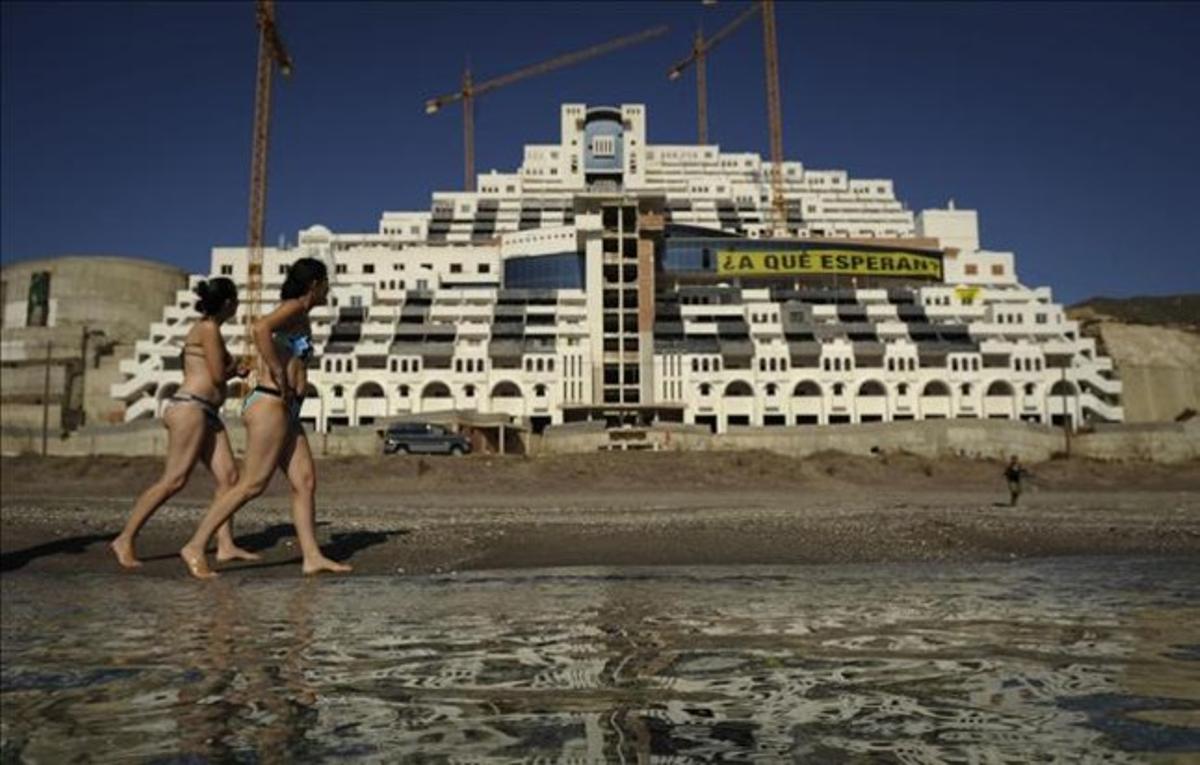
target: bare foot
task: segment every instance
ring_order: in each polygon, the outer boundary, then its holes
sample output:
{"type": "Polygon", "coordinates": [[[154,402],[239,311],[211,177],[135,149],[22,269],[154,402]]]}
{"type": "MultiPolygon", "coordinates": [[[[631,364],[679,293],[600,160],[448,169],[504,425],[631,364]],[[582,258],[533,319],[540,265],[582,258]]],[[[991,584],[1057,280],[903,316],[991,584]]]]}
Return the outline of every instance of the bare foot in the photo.
{"type": "Polygon", "coordinates": [[[130,569],[140,568],[143,564],[136,557],[132,541],[119,536],[110,543],[110,547],[115,555],[120,565],[125,568],[130,569]]]}
{"type": "Polygon", "coordinates": [[[311,575],[323,572],[342,573],[347,573],[353,571],[350,565],[337,562],[322,556],[310,562],[306,560],[303,565],[303,573],[306,575],[311,575]]]}
{"type": "Polygon", "coordinates": [[[199,579],[208,579],[217,577],[219,575],[209,569],[204,552],[198,553],[186,546],[178,552],[192,575],[199,579]]]}
{"type": "Polygon", "coordinates": [[[256,561],[261,560],[262,556],[239,547],[235,546],[225,548],[218,547],[216,558],[218,562],[227,562],[233,560],[256,561]]]}

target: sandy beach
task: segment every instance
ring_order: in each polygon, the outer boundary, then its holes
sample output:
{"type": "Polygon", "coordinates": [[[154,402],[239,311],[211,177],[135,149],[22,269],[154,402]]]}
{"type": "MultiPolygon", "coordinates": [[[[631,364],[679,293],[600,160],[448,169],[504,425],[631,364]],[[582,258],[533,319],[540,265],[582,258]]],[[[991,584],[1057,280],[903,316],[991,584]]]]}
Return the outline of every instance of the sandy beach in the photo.
{"type": "MultiPolygon", "coordinates": [[[[1077,555],[1194,555],[1200,552],[1200,465],[1114,464],[1061,460],[1029,466],[1033,475],[1017,508],[1009,507],[1000,463],[959,459],[930,460],[903,454],[865,458],[830,453],[801,461],[765,453],[614,453],[534,459],[409,457],[321,461],[318,467],[319,536],[328,554],[363,573],[386,574],[569,566],[775,564],[994,560],[1077,555]]],[[[119,530],[138,491],[158,475],[159,461],[139,458],[20,458],[3,459],[0,550],[3,571],[114,571],[106,541],[119,530]]],[[[221,570],[247,575],[297,576],[299,559],[289,515],[287,487],[277,478],[267,493],[237,516],[235,532],[243,545],[264,555],[261,562],[226,565],[221,570]]],[[[137,575],[184,576],[175,552],[190,533],[212,493],[211,479],[199,469],[186,489],[152,519],[139,538],[139,555],[148,563],[137,575]]]]}

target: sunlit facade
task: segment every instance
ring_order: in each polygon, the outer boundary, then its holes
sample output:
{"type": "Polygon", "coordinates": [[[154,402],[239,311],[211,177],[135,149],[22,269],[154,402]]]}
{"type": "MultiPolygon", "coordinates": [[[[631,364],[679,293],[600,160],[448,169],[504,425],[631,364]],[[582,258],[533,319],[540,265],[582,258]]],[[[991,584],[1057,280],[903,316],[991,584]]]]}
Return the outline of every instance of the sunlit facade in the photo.
{"type": "MultiPolygon", "coordinates": [[[[312,361],[302,417],[316,430],[378,423],[391,417],[446,411],[500,413],[533,430],[573,421],[696,423],[720,432],[739,426],[782,427],[943,418],[1001,418],[1043,423],[1122,421],[1121,386],[1110,363],[1042,287],[1026,287],[1017,278],[1013,254],[981,247],[976,212],[950,207],[913,214],[896,198],[891,180],[849,178],[845,171],[813,170],[791,161],[781,168],[787,220],[776,220],[771,203],[770,164],[756,154],[722,152],[719,146],[646,144],[646,108],[562,106],[559,143],[528,145],[517,172],[480,174],[475,192],[435,192],[428,212],[384,212],[375,233],[336,233],[318,224],[299,232],[295,246],[265,250],[265,299],[275,298],[287,264],[304,255],[325,260],[333,277],[331,303],[312,313],[318,352],[312,361]]],[[[194,314],[191,294],[182,291],[121,368],[126,378],[112,388],[130,420],[153,416],[180,381],[179,348],[194,314]]],[[[246,248],[215,247],[210,274],[228,276],[246,286],[246,248]]],[[[227,339],[234,353],[241,349],[243,327],[230,322],[227,339]]]]}

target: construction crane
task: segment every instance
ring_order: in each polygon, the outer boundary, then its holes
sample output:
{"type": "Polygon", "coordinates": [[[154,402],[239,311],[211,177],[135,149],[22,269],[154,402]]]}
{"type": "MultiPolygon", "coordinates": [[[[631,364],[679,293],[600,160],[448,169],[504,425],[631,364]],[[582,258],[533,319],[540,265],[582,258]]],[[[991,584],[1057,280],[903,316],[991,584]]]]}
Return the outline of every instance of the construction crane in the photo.
{"type": "Polygon", "coordinates": [[[784,158],[781,101],[780,95],[774,0],[762,0],[761,7],[764,44],[766,87],[772,168],[771,186],[772,190],[772,204],[774,212],[774,225],[773,236],[778,237],[786,236],[787,232],[786,204],[783,187],[783,166],[784,158]]]}
{"type": "Polygon", "coordinates": [[[261,314],[262,288],[263,246],[267,188],[267,160],[268,156],[272,78],[275,66],[285,77],[291,74],[293,63],[284,46],[276,25],[273,0],[257,0],[256,19],[259,32],[249,205],[248,248],[249,253],[247,287],[244,300],[245,343],[242,360],[249,365],[256,353],[252,335],[254,321],[261,314]]]}
{"type": "Polygon", "coordinates": [[[710,38],[705,40],[702,30],[697,30],[693,43],[692,52],[668,70],[668,79],[673,80],[679,79],[688,67],[694,65],[696,70],[697,100],[697,139],[700,146],[708,142],[707,113],[706,57],[712,50],[757,12],[760,7],[758,3],[754,3],[710,38]]]}
{"type": "Polygon", "coordinates": [[[696,65],[698,144],[707,144],[707,103],[706,56],[719,44],[757,12],[762,15],[770,151],[772,166],[770,181],[772,193],[772,236],[786,236],[786,201],[784,197],[782,170],[783,159],[782,124],[778,69],[778,54],[773,0],[758,0],[706,41],[701,32],[697,32],[691,53],[668,70],[668,79],[678,80],[689,66],[696,65]]]}
{"type": "Polygon", "coordinates": [[[446,106],[460,100],[463,106],[464,174],[464,187],[466,191],[475,191],[474,150],[474,100],[488,92],[530,77],[546,73],[663,35],[669,30],[667,26],[661,25],[644,31],[619,38],[578,51],[553,58],[477,84],[473,81],[469,65],[464,72],[461,89],[426,101],[425,110],[427,114],[434,114],[446,106]]]}

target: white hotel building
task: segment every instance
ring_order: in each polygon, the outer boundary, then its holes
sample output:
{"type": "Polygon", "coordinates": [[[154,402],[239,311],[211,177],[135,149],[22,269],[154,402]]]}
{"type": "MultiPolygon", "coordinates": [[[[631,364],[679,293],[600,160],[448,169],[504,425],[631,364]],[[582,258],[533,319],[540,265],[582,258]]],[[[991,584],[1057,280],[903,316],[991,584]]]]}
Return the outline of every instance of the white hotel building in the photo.
{"type": "MultiPolygon", "coordinates": [[[[1053,301],[1049,287],[1027,287],[1017,279],[1013,254],[980,247],[976,212],[954,208],[911,213],[895,198],[891,180],[852,179],[842,170],[812,170],[795,161],[783,163],[787,237],[771,238],[770,164],[754,153],[723,153],[717,145],[647,145],[644,106],[618,107],[562,106],[559,143],[527,146],[518,172],[482,174],[476,192],[437,192],[428,212],[385,212],[375,233],[335,233],[318,224],[300,232],[295,246],[264,251],[264,310],[270,310],[288,264],[303,255],[323,259],[333,275],[330,304],[312,312],[316,346],[302,416],[315,430],[378,423],[390,417],[449,411],[503,414],[533,431],[576,420],[696,422],[720,432],[739,426],[781,427],[938,418],[998,418],[1073,424],[1122,421],[1121,386],[1111,363],[1053,301]],[[911,276],[868,273],[726,270],[728,255],[830,253],[913,257],[937,264],[940,274],[911,276]]],[[[192,294],[182,290],[121,367],[126,379],[111,388],[131,420],[153,416],[180,382],[179,349],[194,312],[192,294]]],[[[245,247],[213,249],[211,275],[228,275],[244,288],[248,259],[245,247]]],[[[231,321],[226,329],[232,353],[240,352],[244,328],[231,321]]]]}

